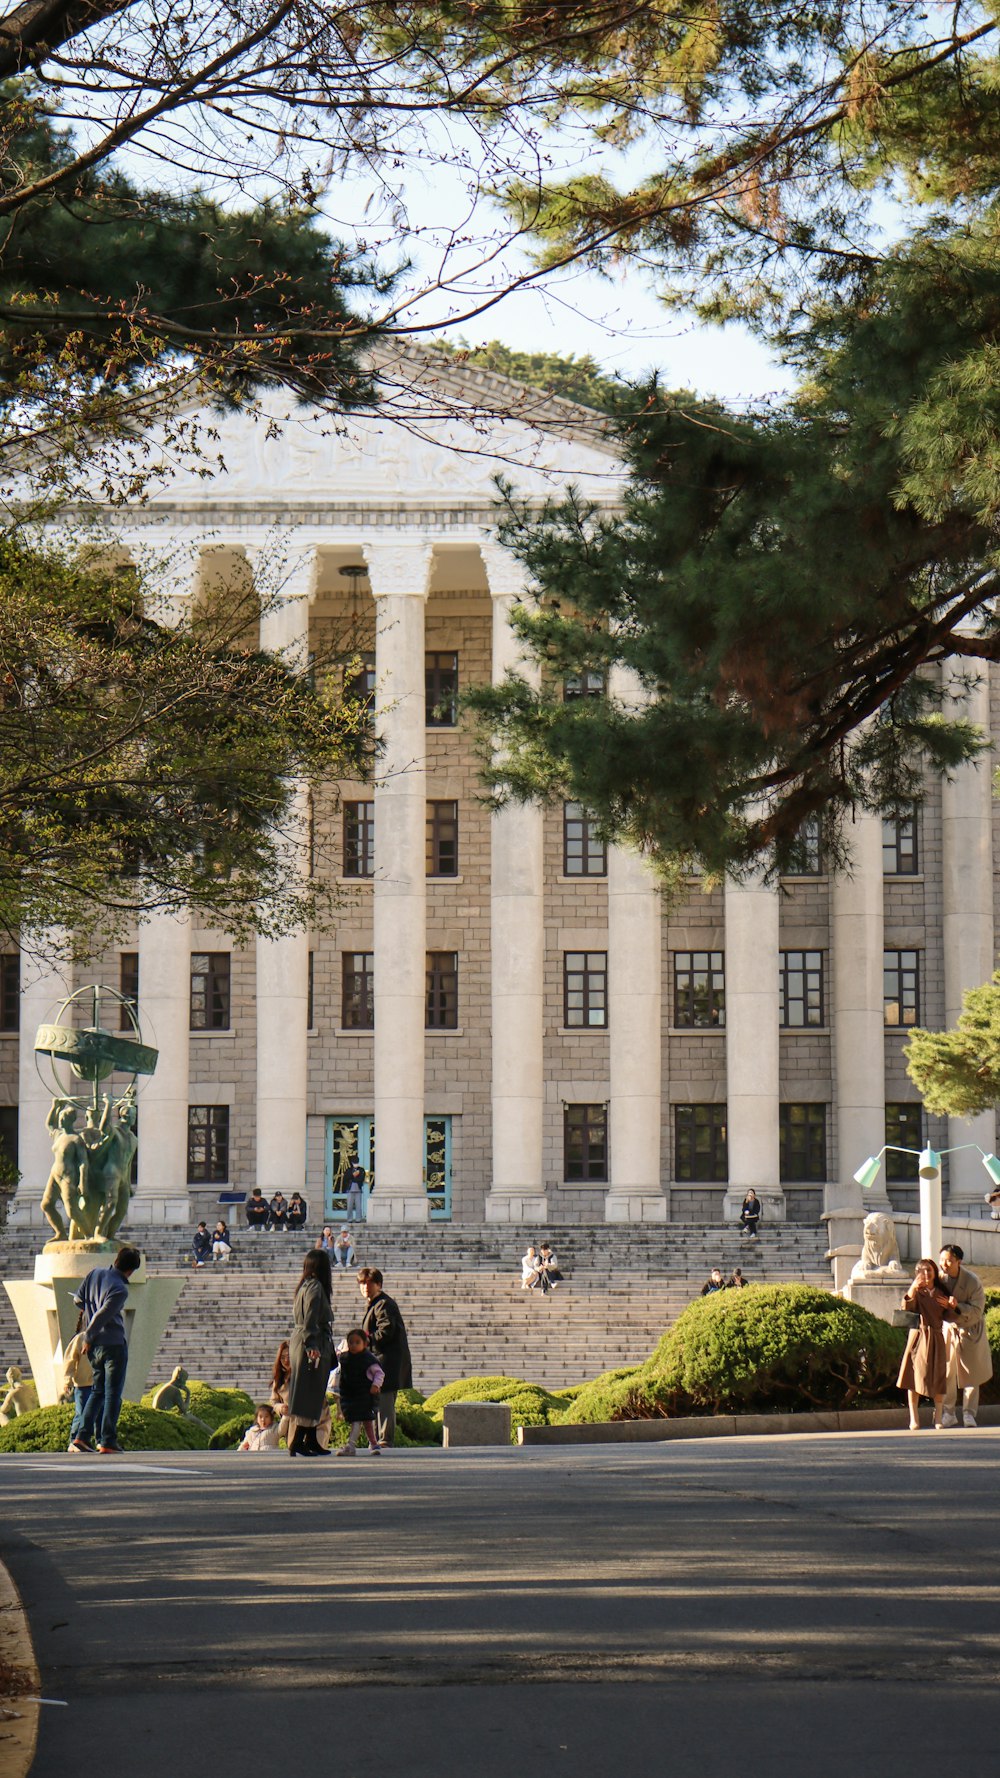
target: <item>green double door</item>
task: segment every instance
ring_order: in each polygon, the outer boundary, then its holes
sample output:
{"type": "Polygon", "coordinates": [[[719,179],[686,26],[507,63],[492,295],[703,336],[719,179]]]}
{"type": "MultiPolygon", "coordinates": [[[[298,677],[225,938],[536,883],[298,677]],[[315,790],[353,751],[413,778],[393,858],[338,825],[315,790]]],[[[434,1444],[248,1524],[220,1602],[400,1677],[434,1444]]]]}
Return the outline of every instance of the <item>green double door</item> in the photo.
{"type": "MultiPolygon", "coordinates": [[[[353,1116],[331,1116],[326,1119],[324,1216],[327,1221],[345,1216],[347,1184],[351,1167],[357,1160],[365,1170],[364,1212],[366,1216],[370,1190],[377,1186],[377,1173],[374,1118],[366,1115],[353,1116]]],[[[451,1116],[424,1118],[424,1183],[428,1196],[430,1219],[449,1220],[451,1214],[452,1147],[451,1116]]]]}

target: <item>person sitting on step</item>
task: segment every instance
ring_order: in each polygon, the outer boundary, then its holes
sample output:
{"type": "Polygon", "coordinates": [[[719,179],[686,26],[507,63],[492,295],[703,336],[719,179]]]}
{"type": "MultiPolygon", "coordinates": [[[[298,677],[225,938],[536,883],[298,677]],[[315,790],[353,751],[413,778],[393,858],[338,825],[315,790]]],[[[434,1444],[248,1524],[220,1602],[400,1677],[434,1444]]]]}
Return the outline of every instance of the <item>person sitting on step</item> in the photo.
{"type": "Polygon", "coordinates": [[[213,1239],[207,1227],[207,1222],[203,1220],[199,1223],[192,1239],[191,1249],[192,1255],[192,1263],[196,1268],[204,1266],[211,1256],[212,1252],[213,1239]]]}
{"type": "Polygon", "coordinates": [[[529,1245],[521,1259],[521,1289],[535,1289],[539,1287],[540,1281],[540,1274],[539,1259],[534,1246],[529,1245]]]}
{"type": "Polygon", "coordinates": [[[270,1201],[269,1210],[269,1229],[278,1231],[287,1232],[289,1226],[288,1219],[288,1203],[279,1189],[270,1201]]]}
{"type": "Polygon", "coordinates": [[[270,1218],[270,1207],[268,1201],[264,1198],[260,1187],[254,1187],[246,1203],[245,1210],[247,1226],[256,1233],[262,1233],[267,1229],[270,1218]]]}
{"type": "Polygon", "coordinates": [[[538,1273],[540,1286],[543,1292],[556,1289],[559,1283],[563,1281],[563,1275],[559,1269],[556,1255],[547,1241],[542,1241],[538,1257],[538,1273]]]}
{"type": "Polygon", "coordinates": [[[214,1263],[228,1263],[232,1253],[232,1247],[227,1224],[221,1217],[217,1222],[211,1236],[211,1249],[214,1263]]]}
{"type": "Polygon", "coordinates": [[[296,1230],[304,1227],[307,1219],[308,1205],[298,1192],[293,1192],[288,1207],[288,1230],[296,1230]]]}

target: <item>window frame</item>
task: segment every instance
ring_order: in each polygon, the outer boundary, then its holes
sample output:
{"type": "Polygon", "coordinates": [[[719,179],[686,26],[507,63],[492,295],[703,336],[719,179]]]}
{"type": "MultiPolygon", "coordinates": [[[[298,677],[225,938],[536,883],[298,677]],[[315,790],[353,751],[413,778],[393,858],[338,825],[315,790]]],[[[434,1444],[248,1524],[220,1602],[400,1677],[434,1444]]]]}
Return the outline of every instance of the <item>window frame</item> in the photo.
{"type": "Polygon", "coordinates": [[[821,949],[806,949],[796,948],[779,951],[779,1029],[789,1031],[823,1029],[826,1023],[825,986],[825,956],[821,949]],[[810,999],[816,988],[818,976],[818,1017],[812,1018],[808,1016],[816,1003],[810,999]],[[801,1004],[803,1017],[795,1020],[789,1016],[793,1006],[801,1004]],[[801,977],[801,989],[796,995],[790,991],[795,977],[801,977]],[[790,962],[796,957],[803,960],[798,964],[790,962]],[[808,959],[819,959],[815,964],[808,959]]]}
{"type": "Polygon", "coordinates": [[[673,952],[673,1024],[675,1029],[723,1030],[725,1026],[725,950],[681,950],[673,952]],[[697,976],[705,975],[703,1010],[707,1016],[699,1017],[697,976]],[[702,966],[695,963],[699,957],[709,960],[702,966]],[[682,986],[682,976],[691,978],[686,986],[682,986]]]}
{"type": "Polygon", "coordinates": [[[729,1176],[728,1161],[728,1115],[726,1102],[693,1102],[674,1105],[674,1181],[679,1184],[727,1184],[729,1176]],[[699,1129],[707,1132],[707,1141],[699,1145],[698,1138],[699,1129]],[[706,1171],[699,1171],[701,1154],[706,1156],[706,1171]],[[681,1152],[686,1147],[690,1150],[687,1156],[681,1152]],[[690,1136],[690,1144],[684,1140],[690,1136]]]}
{"type": "Polygon", "coordinates": [[[353,879],[365,879],[373,876],[375,869],[375,803],[373,799],[350,799],[343,804],[342,825],[342,874],[353,879]]]}
{"type": "Polygon", "coordinates": [[[216,1032],[231,1029],[232,995],[232,956],[231,952],[215,953],[198,953],[190,954],[189,1028],[193,1032],[216,1032]],[[199,991],[204,994],[204,1005],[200,1010],[196,1003],[196,995],[199,991]],[[203,977],[205,984],[203,990],[196,989],[196,977],[203,977]],[[203,957],[205,961],[204,969],[196,966],[203,957]]]}
{"type": "Polygon", "coordinates": [[[563,1025],[566,1030],[606,1030],[608,1026],[608,975],[606,951],[573,951],[563,952],[563,1025]],[[579,1006],[571,1006],[571,996],[579,996],[579,1006]]]}
{"type": "Polygon", "coordinates": [[[914,1185],[918,1183],[919,1153],[925,1145],[924,1108],[920,1100],[908,1101],[887,1101],[884,1108],[885,1172],[885,1184],[914,1185]],[[915,1121],[915,1133],[904,1128],[908,1117],[915,1121]],[[906,1153],[897,1152],[900,1147],[917,1151],[906,1153]],[[896,1114],[891,1125],[890,1114],[896,1114]]]}
{"type": "Polygon", "coordinates": [[[585,701],[607,697],[608,677],[605,668],[583,668],[578,673],[565,676],[562,683],[562,702],[585,701]]]}
{"type": "Polygon", "coordinates": [[[425,1031],[458,1030],[459,954],[455,952],[426,951],[425,1031]]]}
{"type": "Polygon", "coordinates": [[[454,650],[426,650],[425,655],[425,728],[453,728],[457,726],[457,703],[459,692],[459,653],[454,650]],[[447,668],[442,666],[443,661],[453,663],[447,668]]]}
{"type": "Polygon", "coordinates": [[[828,1104],[820,1101],[796,1101],[779,1103],[779,1183],[784,1184],[820,1184],[826,1182],[828,1175],[828,1104]],[[797,1122],[789,1115],[794,1112],[819,1113],[819,1118],[807,1116],[797,1122]],[[795,1150],[801,1150],[804,1158],[801,1168],[794,1165],[795,1150]],[[797,1144],[794,1139],[796,1130],[802,1131],[802,1140],[797,1144]]]}
{"type": "Polygon", "coordinates": [[[188,1104],[187,1184],[192,1185],[228,1184],[230,1176],[230,1153],[231,1109],[228,1103],[221,1105],[188,1104]],[[201,1144],[203,1152],[200,1162],[194,1158],[195,1152],[194,1143],[201,1129],[203,1133],[201,1144]],[[205,1113],[202,1125],[196,1124],[193,1119],[195,1113],[205,1113]],[[215,1165],[222,1170],[213,1170],[213,1154],[216,1158],[215,1165]],[[199,1166],[204,1168],[203,1172],[198,1171],[199,1166]]]}
{"type": "Polygon", "coordinates": [[[882,816],[882,852],[883,874],[885,878],[911,878],[920,875],[920,841],[918,804],[914,803],[908,816],[898,815],[882,816]],[[910,827],[908,861],[905,852],[906,840],[901,830],[910,827]],[[887,837],[886,829],[892,827],[892,837],[887,837]]]}
{"type": "Polygon", "coordinates": [[[139,1014],[139,951],[121,951],[119,955],[119,991],[126,1003],[120,1007],[119,1030],[132,1033],[134,1028],[127,1009],[130,1005],[137,1021],[139,1014]]]}
{"type": "Polygon", "coordinates": [[[920,1024],[921,981],[921,950],[911,947],[900,949],[883,949],[883,995],[884,1029],[892,1031],[909,1031],[920,1024]],[[889,988],[889,979],[896,976],[896,991],[894,999],[889,988]],[[894,1005],[898,1014],[895,1019],[889,1018],[890,1009],[894,1005]],[[903,958],[913,958],[913,964],[904,963],[903,958]],[[891,964],[889,958],[897,959],[891,964]]]}
{"type": "Polygon", "coordinates": [[[580,1185],[607,1184],[609,1176],[608,1106],[598,1102],[563,1103],[563,1183],[580,1185]],[[579,1159],[573,1159],[575,1151],[579,1159]]]}
{"type": "Polygon", "coordinates": [[[457,799],[428,799],[426,806],[425,869],[428,878],[453,878],[459,876],[459,804],[457,799]],[[442,868],[442,848],[447,845],[447,830],[450,824],[452,831],[452,867],[442,868]],[[441,811],[451,811],[451,815],[444,815],[441,811]]]}
{"type": "Polygon", "coordinates": [[[563,875],[578,880],[590,880],[607,877],[607,845],[595,832],[597,825],[596,818],[589,814],[582,803],[574,801],[563,801],[563,875]],[[571,847],[578,844],[580,869],[573,869],[571,847]],[[592,863],[598,857],[600,868],[592,868],[592,863]],[[579,838],[571,832],[575,828],[579,829],[579,838]],[[570,815],[569,810],[580,811],[577,815],[570,815]]]}
{"type": "Polygon", "coordinates": [[[0,1030],[7,1033],[19,1032],[21,1024],[21,994],[20,990],[21,956],[19,949],[0,953],[0,1030]]]}
{"type": "Polygon", "coordinates": [[[374,952],[351,952],[341,952],[341,1029],[345,1031],[365,1031],[374,1029],[374,952]]]}

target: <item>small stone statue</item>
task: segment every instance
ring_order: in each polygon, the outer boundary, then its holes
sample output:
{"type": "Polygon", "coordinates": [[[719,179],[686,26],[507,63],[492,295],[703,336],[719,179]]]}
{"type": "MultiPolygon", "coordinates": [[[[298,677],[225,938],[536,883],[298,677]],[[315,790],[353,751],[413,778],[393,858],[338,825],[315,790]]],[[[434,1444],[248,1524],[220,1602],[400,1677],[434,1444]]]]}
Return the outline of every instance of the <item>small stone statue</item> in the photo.
{"type": "Polygon", "coordinates": [[[0,1424],[9,1424],[15,1417],[38,1410],[39,1400],[34,1384],[29,1380],[24,1380],[22,1370],[13,1364],[5,1373],[9,1391],[0,1406],[0,1424]]]}
{"type": "Polygon", "coordinates": [[[208,1429],[205,1423],[190,1412],[190,1391],[188,1387],[188,1374],[184,1366],[178,1365],[174,1368],[170,1381],[158,1387],[152,1396],[152,1407],[158,1411],[169,1412],[176,1412],[193,1423],[208,1429]]]}
{"type": "Polygon", "coordinates": [[[903,1274],[893,1218],[885,1212],[872,1212],[865,1217],[863,1228],[863,1243],[862,1254],[852,1267],[851,1280],[879,1279],[885,1276],[895,1277],[903,1274]]]}

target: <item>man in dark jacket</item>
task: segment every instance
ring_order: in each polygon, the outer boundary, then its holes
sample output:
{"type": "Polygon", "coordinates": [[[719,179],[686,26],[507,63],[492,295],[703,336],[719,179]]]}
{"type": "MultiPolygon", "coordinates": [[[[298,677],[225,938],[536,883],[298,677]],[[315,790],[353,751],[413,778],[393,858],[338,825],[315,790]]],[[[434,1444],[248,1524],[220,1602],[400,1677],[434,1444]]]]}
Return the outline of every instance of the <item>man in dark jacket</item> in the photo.
{"type": "Polygon", "coordinates": [[[122,1247],[111,1267],[92,1270],[83,1281],[73,1300],[82,1313],[80,1328],[93,1371],[93,1388],[84,1411],[81,1427],[70,1448],[78,1452],[93,1452],[96,1433],[101,1454],[118,1454],[117,1430],[128,1361],[128,1346],[123,1311],[129,1295],[129,1279],[141,1264],[141,1255],[135,1248],[122,1247]]]}
{"type": "Polygon", "coordinates": [[[365,1267],[358,1272],[359,1287],[367,1305],[361,1325],[385,1375],[380,1393],[375,1400],[375,1414],[380,1446],[390,1446],[394,1443],[397,1390],[412,1385],[412,1367],[405,1325],[396,1302],[383,1291],[383,1274],[377,1268],[365,1267]]]}

